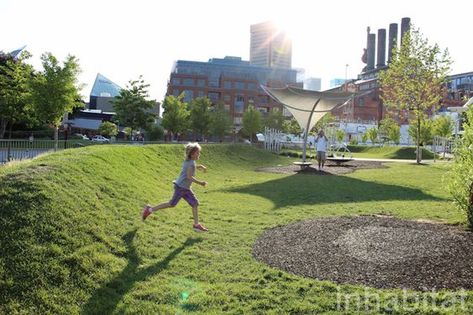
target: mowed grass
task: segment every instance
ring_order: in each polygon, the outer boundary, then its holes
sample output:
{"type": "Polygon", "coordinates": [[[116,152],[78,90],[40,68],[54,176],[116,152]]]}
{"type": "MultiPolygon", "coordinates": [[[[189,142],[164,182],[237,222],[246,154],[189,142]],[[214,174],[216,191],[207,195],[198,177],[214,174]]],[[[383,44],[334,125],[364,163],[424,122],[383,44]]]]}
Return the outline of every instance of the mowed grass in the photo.
{"type": "MultiPolygon", "coordinates": [[[[361,158],[384,159],[399,159],[416,160],[416,148],[411,146],[407,147],[408,146],[361,146],[348,146],[353,158],[361,158]]],[[[422,148],[422,159],[433,159],[434,157],[432,152],[422,148]]],[[[283,149],[282,153],[298,154],[302,157],[302,149],[294,150],[296,149],[283,149]]],[[[316,152],[313,147],[309,150],[307,150],[307,156],[311,158],[315,159],[316,152]]],[[[340,151],[340,155],[344,153],[343,151],[340,151]]]]}
{"type": "Polygon", "coordinates": [[[203,235],[192,231],[192,216],[190,207],[183,201],[174,208],[151,215],[145,222],[141,222],[141,208],[148,202],[154,204],[169,200],[172,193],[172,182],[179,172],[184,155],[182,145],[128,146],[107,145],[81,148],[44,156],[33,161],[0,168],[0,314],[208,314],[300,314],[377,313],[398,314],[467,313],[473,309],[472,294],[466,291],[462,304],[451,302],[458,292],[442,291],[431,300],[429,293],[409,292],[398,290],[380,290],[303,278],[268,266],[255,260],[252,255],[252,245],[260,234],[267,229],[297,221],[327,216],[383,214],[410,219],[430,219],[452,224],[465,224],[464,216],[453,208],[443,179],[449,164],[421,165],[388,163],[388,168],[358,171],[346,176],[285,175],[255,172],[258,167],[290,164],[293,160],[247,146],[219,145],[204,145],[200,162],[208,167],[208,173],[197,173],[198,178],[209,182],[208,187],[195,186],[194,190],[201,203],[200,219],[211,231],[203,235]],[[347,296],[368,296],[361,304],[346,300],[347,296]]]}

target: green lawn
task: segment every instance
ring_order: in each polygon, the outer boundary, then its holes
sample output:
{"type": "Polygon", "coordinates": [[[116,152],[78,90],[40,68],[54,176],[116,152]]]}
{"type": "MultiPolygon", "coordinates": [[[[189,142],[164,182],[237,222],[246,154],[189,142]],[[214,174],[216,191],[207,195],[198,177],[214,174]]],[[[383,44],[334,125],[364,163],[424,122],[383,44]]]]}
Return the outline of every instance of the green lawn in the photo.
{"type": "Polygon", "coordinates": [[[172,209],[151,215],[145,223],[141,221],[141,209],[147,201],[154,204],[169,200],[172,193],[172,181],[179,172],[183,157],[183,145],[122,146],[108,145],[79,148],[41,157],[30,162],[0,167],[0,314],[181,314],[185,313],[208,314],[234,313],[239,314],[337,314],[345,310],[341,296],[375,294],[380,296],[379,301],[369,299],[359,308],[349,308],[349,313],[424,314],[463,313],[473,310],[473,295],[470,291],[462,309],[450,304],[451,291],[439,292],[435,303],[419,303],[413,296],[430,298],[428,293],[411,293],[401,308],[393,309],[393,300],[402,301],[406,294],[401,290],[376,290],[359,286],[343,285],[300,277],[267,266],[252,258],[252,244],[264,230],[304,219],[330,216],[372,214],[387,214],[409,219],[422,218],[463,225],[466,217],[453,208],[443,179],[448,163],[421,166],[391,163],[384,169],[358,171],[347,176],[320,176],[272,174],[253,171],[257,167],[289,164],[292,160],[247,146],[217,145],[204,145],[201,161],[210,170],[197,176],[209,182],[208,188],[198,186],[193,189],[201,202],[200,219],[211,231],[206,234],[193,233],[191,209],[184,201],[172,209]]]}
{"type": "MultiPolygon", "coordinates": [[[[381,146],[348,146],[348,147],[354,158],[391,159],[407,159],[416,160],[415,147],[381,146]]],[[[283,155],[297,155],[302,156],[302,149],[283,149],[281,153],[283,155]]],[[[427,150],[422,149],[422,159],[433,159],[433,153],[427,150]]],[[[307,155],[311,158],[315,158],[315,152],[313,148],[307,151],[307,155]]]]}

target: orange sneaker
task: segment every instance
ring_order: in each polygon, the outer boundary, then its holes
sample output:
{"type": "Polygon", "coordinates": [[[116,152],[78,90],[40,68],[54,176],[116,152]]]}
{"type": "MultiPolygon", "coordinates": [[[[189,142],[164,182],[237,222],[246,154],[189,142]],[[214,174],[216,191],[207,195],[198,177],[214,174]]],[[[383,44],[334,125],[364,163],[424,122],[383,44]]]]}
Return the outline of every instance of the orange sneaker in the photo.
{"type": "Polygon", "coordinates": [[[203,224],[197,223],[199,224],[194,224],[193,227],[194,231],[197,232],[206,232],[209,230],[202,225],[203,224]]]}
{"type": "Polygon", "coordinates": [[[150,205],[146,205],[143,209],[142,215],[142,219],[143,221],[152,213],[151,208],[151,206],[150,205]]]}

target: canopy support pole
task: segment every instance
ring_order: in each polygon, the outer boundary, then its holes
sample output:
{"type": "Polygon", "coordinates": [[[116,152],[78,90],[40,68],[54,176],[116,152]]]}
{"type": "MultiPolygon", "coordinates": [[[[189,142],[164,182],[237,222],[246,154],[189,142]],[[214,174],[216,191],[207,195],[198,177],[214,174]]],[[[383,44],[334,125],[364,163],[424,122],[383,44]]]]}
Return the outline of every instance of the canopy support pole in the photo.
{"type": "Polygon", "coordinates": [[[305,162],[306,162],[306,149],[308,134],[309,130],[308,130],[310,125],[311,119],[316,107],[320,101],[321,99],[319,98],[315,103],[310,114],[309,118],[307,122],[307,126],[306,126],[304,134],[303,147],[303,154],[302,161],[305,162]]]}

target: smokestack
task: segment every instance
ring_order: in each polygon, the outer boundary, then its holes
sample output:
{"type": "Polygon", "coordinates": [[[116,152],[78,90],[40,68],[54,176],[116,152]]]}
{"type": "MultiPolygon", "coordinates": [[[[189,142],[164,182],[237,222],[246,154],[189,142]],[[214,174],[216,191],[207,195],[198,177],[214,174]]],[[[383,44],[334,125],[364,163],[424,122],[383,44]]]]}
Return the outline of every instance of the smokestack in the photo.
{"type": "Polygon", "coordinates": [[[403,37],[405,33],[406,32],[410,30],[410,18],[406,17],[403,17],[401,23],[401,45],[402,47],[403,37]]]}
{"type": "Polygon", "coordinates": [[[392,52],[393,48],[397,46],[397,42],[398,24],[396,23],[391,23],[389,26],[389,34],[388,53],[388,63],[390,63],[392,59],[392,52]]]}
{"type": "Polygon", "coordinates": [[[375,48],[376,38],[376,34],[368,34],[367,56],[367,70],[372,70],[374,69],[375,59],[375,48]]]}
{"type": "Polygon", "coordinates": [[[378,34],[377,53],[377,62],[376,66],[377,68],[385,66],[386,50],[386,30],[384,29],[378,29],[378,34]]]}

